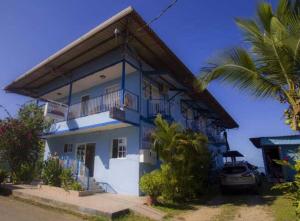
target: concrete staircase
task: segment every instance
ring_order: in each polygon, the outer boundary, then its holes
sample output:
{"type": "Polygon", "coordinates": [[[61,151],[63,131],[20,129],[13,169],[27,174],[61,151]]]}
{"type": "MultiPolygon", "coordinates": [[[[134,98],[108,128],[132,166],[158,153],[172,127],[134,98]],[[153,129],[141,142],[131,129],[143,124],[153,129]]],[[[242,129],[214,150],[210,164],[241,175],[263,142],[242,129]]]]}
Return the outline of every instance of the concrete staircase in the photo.
{"type": "Polygon", "coordinates": [[[105,192],[104,190],[99,184],[93,177],[90,177],[89,180],[89,191],[92,191],[94,193],[101,193],[105,192]]]}

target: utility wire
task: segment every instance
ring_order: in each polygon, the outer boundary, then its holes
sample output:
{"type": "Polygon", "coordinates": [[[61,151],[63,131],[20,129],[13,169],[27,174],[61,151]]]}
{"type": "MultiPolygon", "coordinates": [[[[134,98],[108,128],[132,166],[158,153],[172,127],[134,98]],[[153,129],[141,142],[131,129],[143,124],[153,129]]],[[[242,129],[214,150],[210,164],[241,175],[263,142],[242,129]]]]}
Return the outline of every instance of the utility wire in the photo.
{"type": "Polygon", "coordinates": [[[177,0],[173,0],[168,6],[161,11],[159,15],[155,17],[143,26],[138,29],[137,32],[141,31],[143,29],[148,26],[149,26],[154,22],[158,20],[160,18],[170,9],[179,1],[177,0]]]}

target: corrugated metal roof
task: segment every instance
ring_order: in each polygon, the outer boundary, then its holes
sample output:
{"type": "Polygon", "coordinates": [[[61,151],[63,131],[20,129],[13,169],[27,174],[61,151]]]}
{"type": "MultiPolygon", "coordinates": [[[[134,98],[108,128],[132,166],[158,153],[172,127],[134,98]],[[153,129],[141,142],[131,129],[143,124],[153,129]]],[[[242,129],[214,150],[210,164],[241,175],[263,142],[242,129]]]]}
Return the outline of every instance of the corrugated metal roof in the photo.
{"type": "Polygon", "coordinates": [[[271,146],[277,146],[296,145],[300,145],[300,135],[288,135],[286,136],[280,136],[264,137],[250,138],[250,140],[254,145],[255,147],[259,148],[271,146]]]}
{"type": "Polygon", "coordinates": [[[89,61],[121,46],[123,41],[115,39],[114,31],[117,27],[120,32],[129,34],[130,38],[128,43],[143,60],[155,68],[165,70],[170,70],[173,77],[190,89],[189,93],[194,99],[203,101],[213,110],[219,115],[227,128],[234,128],[239,126],[233,119],[207,90],[200,92],[195,82],[195,77],[192,73],[182,62],[166,45],[154,32],[150,27],[146,26],[145,22],[142,18],[132,7],[128,7],[70,44],[65,47],[36,66],[19,77],[5,88],[6,91],[34,97],[36,97],[38,89],[57,78],[68,75],[72,70],[89,61]]]}

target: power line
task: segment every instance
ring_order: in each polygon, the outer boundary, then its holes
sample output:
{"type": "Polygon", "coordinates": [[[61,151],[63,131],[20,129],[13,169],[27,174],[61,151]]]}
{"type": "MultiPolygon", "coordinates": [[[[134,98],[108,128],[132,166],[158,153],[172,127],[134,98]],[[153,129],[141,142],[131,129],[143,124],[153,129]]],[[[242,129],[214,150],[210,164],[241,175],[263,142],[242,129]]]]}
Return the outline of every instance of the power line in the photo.
{"type": "Polygon", "coordinates": [[[168,6],[161,11],[159,15],[155,17],[143,26],[138,29],[137,32],[141,31],[143,29],[148,26],[149,26],[154,22],[160,18],[170,9],[179,1],[177,0],[173,0],[168,6]]]}

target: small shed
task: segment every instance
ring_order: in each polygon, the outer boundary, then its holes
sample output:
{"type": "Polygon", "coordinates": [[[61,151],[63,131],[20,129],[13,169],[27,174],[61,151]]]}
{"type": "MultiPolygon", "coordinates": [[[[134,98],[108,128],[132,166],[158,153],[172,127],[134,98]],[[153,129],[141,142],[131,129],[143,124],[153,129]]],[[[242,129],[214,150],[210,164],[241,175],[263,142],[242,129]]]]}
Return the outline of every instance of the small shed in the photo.
{"type": "Polygon", "coordinates": [[[262,149],[262,153],[266,174],[270,181],[273,182],[288,181],[293,180],[295,173],[294,171],[287,167],[283,167],[275,162],[275,160],[285,160],[294,165],[296,159],[299,159],[300,155],[300,135],[291,135],[287,136],[262,137],[253,138],[249,138],[256,148],[262,149]]]}
{"type": "Polygon", "coordinates": [[[228,158],[230,158],[232,163],[235,163],[236,162],[236,158],[239,157],[245,157],[238,151],[229,151],[231,150],[227,151],[224,153],[223,152],[223,156],[225,159],[226,164],[228,162],[227,159],[228,158]]]}

